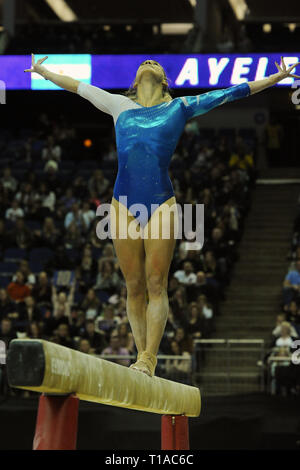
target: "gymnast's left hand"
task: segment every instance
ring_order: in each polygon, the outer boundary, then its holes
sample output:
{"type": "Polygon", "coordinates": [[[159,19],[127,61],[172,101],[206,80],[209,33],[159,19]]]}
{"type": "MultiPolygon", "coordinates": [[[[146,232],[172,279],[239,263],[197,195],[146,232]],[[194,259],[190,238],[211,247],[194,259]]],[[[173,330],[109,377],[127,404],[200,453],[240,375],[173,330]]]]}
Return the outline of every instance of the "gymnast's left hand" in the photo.
{"type": "Polygon", "coordinates": [[[291,66],[287,69],[285,64],[284,61],[283,56],[281,56],[281,59],[280,66],[276,61],[275,64],[278,70],[278,73],[275,75],[278,75],[279,81],[288,77],[299,78],[300,78],[300,76],[295,74],[292,74],[291,71],[300,64],[300,62],[298,62],[291,66]]]}

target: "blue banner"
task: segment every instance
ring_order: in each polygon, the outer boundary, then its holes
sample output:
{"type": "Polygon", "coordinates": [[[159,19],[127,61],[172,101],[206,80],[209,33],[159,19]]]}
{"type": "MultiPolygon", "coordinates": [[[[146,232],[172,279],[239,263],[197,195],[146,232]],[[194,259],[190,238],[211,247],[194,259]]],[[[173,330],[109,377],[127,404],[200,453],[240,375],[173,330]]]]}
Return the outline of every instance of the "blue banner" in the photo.
{"type": "MultiPolygon", "coordinates": [[[[121,55],[107,55],[69,54],[49,55],[48,59],[44,64],[49,70],[70,76],[81,81],[92,84],[105,89],[128,89],[133,82],[139,65],[146,59],[152,59],[158,61],[165,69],[171,88],[200,88],[204,89],[215,88],[224,88],[246,82],[262,79],[278,72],[274,61],[280,62],[280,57],[283,56],[287,67],[300,60],[300,53],[273,53],[271,54],[167,54],[147,55],[143,54],[121,55]]],[[[43,90],[55,90],[59,88],[51,82],[45,80],[36,74],[24,73],[24,69],[31,67],[31,56],[0,56],[0,79],[6,84],[6,89],[43,90]]],[[[279,82],[278,87],[287,86],[291,87],[294,81],[292,77],[279,82]]],[[[300,65],[293,73],[300,75],[300,65]]],[[[36,55],[37,60],[43,55],[36,55]]]]}

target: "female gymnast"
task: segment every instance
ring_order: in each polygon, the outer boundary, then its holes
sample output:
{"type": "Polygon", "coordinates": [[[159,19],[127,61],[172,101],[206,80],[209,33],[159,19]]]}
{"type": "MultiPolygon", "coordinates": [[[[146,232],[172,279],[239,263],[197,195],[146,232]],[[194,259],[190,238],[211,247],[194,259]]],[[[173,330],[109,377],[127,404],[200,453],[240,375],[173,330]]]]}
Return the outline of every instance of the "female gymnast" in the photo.
{"type": "Polygon", "coordinates": [[[278,72],[266,78],[194,96],[178,97],[174,99],[170,96],[166,74],[162,66],[154,60],[146,60],[138,68],[133,86],[128,95],[112,94],[102,89],[47,70],[42,64],[48,57],[41,58],[36,62],[32,53],[32,67],[24,72],[36,72],[65,90],[75,93],[88,100],[100,110],[112,116],[114,121],[118,156],[118,173],[113,192],[112,206],[117,216],[115,224],[116,234],[113,241],[117,257],[126,282],[127,290],[127,312],[138,353],[137,362],[130,367],[150,376],[154,375],[159,347],[167,321],[169,306],[167,291],[168,274],[176,239],[175,231],[176,221],[176,212],[171,218],[168,211],[160,216],[162,207],[168,209],[176,203],[172,186],[168,174],[168,166],[178,141],[187,121],[225,103],[249,96],[274,85],[286,77],[300,77],[291,73],[298,63],[286,69],[282,56],[280,65],[276,64],[278,72]],[[120,222],[128,228],[131,222],[135,222],[140,230],[150,229],[148,238],[127,236],[125,239],[118,236],[120,222]],[[148,211],[147,217],[142,211],[137,218],[127,209],[133,204],[144,204],[148,211]],[[162,238],[161,233],[164,224],[170,224],[170,239],[162,238]],[[160,228],[160,235],[151,236],[152,221],[160,228]],[[151,204],[158,204],[160,211],[153,209],[151,204]],[[122,195],[127,197],[126,205],[123,201],[122,195]]]}

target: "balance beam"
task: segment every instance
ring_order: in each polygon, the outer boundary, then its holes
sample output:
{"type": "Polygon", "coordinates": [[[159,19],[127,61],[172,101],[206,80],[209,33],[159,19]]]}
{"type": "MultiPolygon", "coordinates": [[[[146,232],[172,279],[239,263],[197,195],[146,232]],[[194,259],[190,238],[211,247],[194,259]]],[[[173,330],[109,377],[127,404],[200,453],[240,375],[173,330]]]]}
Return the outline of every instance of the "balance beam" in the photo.
{"type": "MultiPolygon", "coordinates": [[[[147,412],[168,415],[163,417],[165,429],[164,435],[168,434],[168,427],[174,434],[174,417],[179,424],[184,417],[187,427],[187,417],[198,417],[201,409],[201,401],[200,392],[198,388],[174,382],[158,377],[149,377],[145,374],[111,362],[43,340],[34,340],[24,339],[11,341],[7,357],[7,375],[10,386],[43,393],[44,401],[50,395],[66,396],[82,400],[147,412]]],[[[40,421],[44,419],[44,410],[40,421]]]]}

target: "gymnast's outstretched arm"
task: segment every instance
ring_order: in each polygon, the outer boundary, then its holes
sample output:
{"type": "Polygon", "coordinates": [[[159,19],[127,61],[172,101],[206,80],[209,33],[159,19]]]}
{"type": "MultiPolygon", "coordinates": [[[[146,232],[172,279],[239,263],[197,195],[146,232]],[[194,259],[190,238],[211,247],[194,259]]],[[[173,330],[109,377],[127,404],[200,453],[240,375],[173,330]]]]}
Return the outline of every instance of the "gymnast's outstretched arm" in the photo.
{"type": "Polygon", "coordinates": [[[32,66],[30,69],[26,69],[24,72],[37,73],[54,83],[58,86],[68,91],[78,94],[89,101],[100,110],[108,114],[112,115],[115,119],[122,109],[129,100],[126,96],[117,94],[110,93],[105,90],[100,88],[74,79],[70,77],[52,72],[45,68],[42,64],[47,58],[47,56],[35,62],[34,54],[32,54],[32,66]]]}
{"type": "Polygon", "coordinates": [[[213,90],[213,91],[194,96],[186,96],[182,98],[186,106],[187,118],[188,119],[198,116],[207,112],[216,107],[228,102],[243,98],[261,91],[276,84],[285,78],[289,77],[300,78],[300,76],[290,73],[300,62],[293,65],[287,69],[286,68],[282,57],[280,66],[275,62],[279,72],[264,79],[250,82],[246,82],[226,89],[213,90]]]}
{"type": "Polygon", "coordinates": [[[37,73],[42,76],[47,80],[49,80],[54,83],[58,86],[70,92],[77,93],[77,91],[80,81],[74,79],[70,77],[55,73],[50,71],[41,65],[48,57],[47,56],[35,62],[34,54],[32,54],[32,67],[29,69],[25,69],[24,72],[37,73]]]}

